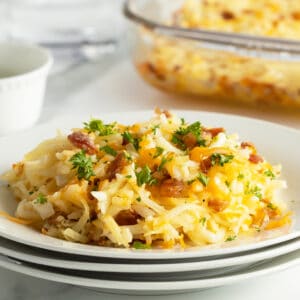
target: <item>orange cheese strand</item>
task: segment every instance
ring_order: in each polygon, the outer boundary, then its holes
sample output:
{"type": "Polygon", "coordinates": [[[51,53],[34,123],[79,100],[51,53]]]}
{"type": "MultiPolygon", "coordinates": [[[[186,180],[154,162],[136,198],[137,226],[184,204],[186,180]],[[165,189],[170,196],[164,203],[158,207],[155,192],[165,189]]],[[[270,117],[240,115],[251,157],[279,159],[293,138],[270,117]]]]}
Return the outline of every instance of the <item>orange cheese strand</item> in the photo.
{"type": "Polygon", "coordinates": [[[3,211],[0,211],[0,216],[2,216],[11,221],[16,223],[24,225],[28,225],[32,223],[34,221],[30,220],[27,220],[19,218],[14,217],[3,211]]]}
{"type": "Polygon", "coordinates": [[[285,225],[289,225],[291,223],[291,219],[290,217],[291,213],[288,213],[280,219],[278,220],[272,220],[267,224],[265,228],[266,230],[270,230],[281,227],[285,225]]]}

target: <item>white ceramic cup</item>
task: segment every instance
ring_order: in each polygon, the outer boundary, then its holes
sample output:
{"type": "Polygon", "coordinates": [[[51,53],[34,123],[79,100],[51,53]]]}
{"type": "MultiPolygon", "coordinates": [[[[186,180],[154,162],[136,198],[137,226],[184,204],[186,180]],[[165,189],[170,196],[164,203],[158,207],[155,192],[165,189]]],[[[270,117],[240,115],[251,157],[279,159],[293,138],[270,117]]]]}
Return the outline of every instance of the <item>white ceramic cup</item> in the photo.
{"type": "Polygon", "coordinates": [[[25,129],[31,127],[38,119],[41,112],[45,90],[47,76],[52,65],[53,59],[49,51],[38,46],[20,43],[2,42],[0,45],[0,135],[4,135],[15,131],[25,129]]]}

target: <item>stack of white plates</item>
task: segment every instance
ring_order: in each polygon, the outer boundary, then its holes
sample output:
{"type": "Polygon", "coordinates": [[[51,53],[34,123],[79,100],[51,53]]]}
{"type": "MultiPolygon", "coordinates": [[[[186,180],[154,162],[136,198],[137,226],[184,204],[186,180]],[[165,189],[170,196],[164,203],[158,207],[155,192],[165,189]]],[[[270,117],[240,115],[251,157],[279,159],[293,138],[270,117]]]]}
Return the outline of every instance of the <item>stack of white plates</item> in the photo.
{"type": "MultiPolygon", "coordinates": [[[[300,226],[298,221],[300,217],[300,205],[296,198],[300,194],[299,179],[300,162],[298,151],[300,144],[300,132],[270,123],[239,117],[197,112],[178,112],[189,121],[199,119],[205,124],[225,127],[230,132],[237,132],[246,139],[253,141],[271,162],[282,163],[285,177],[289,186],[287,198],[293,200],[290,205],[294,215],[293,229],[289,232],[265,233],[259,233],[255,239],[244,241],[239,240],[218,245],[199,248],[167,250],[143,250],[121,249],[77,244],[48,237],[26,226],[14,223],[4,218],[0,217],[0,266],[29,275],[50,280],[116,293],[137,294],[154,294],[173,293],[197,290],[219,286],[285,269],[300,262],[300,226]]],[[[78,126],[85,118],[68,118],[64,117],[17,136],[0,138],[1,159],[0,172],[7,170],[11,163],[21,159],[23,154],[43,139],[52,136],[56,128],[67,128],[78,126]]],[[[141,121],[152,113],[140,113],[101,115],[103,120],[129,123],[133,120],[141,121]]],[[[15,201],[3,184],[0,195],[0,210],[12,214],[16,206],[15,201]]]]}

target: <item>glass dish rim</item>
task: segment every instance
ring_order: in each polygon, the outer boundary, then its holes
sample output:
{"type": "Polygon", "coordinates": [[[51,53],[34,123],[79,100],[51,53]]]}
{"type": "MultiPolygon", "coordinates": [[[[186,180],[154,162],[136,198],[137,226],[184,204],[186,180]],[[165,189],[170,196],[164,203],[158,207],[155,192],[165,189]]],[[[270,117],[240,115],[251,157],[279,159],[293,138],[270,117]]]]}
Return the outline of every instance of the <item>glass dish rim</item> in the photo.
{"type": "Polygon", "coordinates": [[[191,29],[174,26],[166,25],[149,19],[135,11],[133,4],[138,0],[125,0],[123,6],[123,15],[129,20],[137,24],[158,34],[170,37],[192,40],[220,46],[229,47],[235,47],[238,49],[245,49],[249,51],[262,51],[280,56],[300,56],[300,40],[295,40],[280,38],[274,38],[245,34],[231,33],[211,30],[195,29],[191,29]]]}

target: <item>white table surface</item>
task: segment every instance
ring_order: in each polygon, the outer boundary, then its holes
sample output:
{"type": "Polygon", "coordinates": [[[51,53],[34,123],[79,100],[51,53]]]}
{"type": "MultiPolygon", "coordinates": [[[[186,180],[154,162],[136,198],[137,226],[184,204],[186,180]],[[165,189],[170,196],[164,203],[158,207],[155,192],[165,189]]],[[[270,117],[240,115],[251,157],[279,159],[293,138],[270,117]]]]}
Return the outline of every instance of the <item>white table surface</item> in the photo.
{"type": "MultiPolygon", "coordinates": [[[[39,123],[45,122],[60,114],[72,114],[87,113],[93,116],[101,116],[101,112],[122,112],[131,110],[152,109],[156,106],[169,109],[186,109],[212,111],[237,114],[259,118],[280,123],[300,129],[300,111],[284,111],[280,109],[260,108],[247,108],[242,106],[213,103],[182,97],[171,96],[158,91],[147,85],[139,78],[128,60],[106,56],[98,64],[84,65],[70,71],[66,74],[50,78],[44,110],[39,123]]],[[[181,295],[144,297],[140,296],[123,296],[97,293],[89,290],[68,285],[33,278],[2,269],[0,269],[0,299],[18,300],[49,299],[63,300],[76,299],[80,300],[103,299],[113,300],[118,299],[165,299],[180,300],[205,299],[209,300],[262,299],[282,300],[299,299],[300,291],[300,265],[283,272],[253,279],[229,286],[181,295]]]]}

